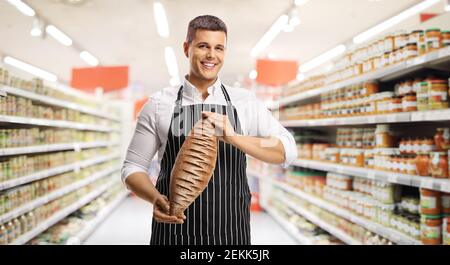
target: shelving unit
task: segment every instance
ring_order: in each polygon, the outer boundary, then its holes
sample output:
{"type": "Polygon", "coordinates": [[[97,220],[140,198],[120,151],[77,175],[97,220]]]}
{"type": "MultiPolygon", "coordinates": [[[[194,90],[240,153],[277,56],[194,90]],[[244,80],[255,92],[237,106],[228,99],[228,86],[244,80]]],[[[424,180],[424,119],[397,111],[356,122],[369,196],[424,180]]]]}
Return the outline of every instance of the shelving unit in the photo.
{"type": "Polygon", "coordinates": [[[443,49],[418,57],[369,73],[340,82],[315,89],[293,95],[282,99],[274,103],[274,107],[283,107],[293,103],[319,96],[324,93],[332,92],[332,91],[352,85],[368,81],[378,80],[383,82],[393,80],[399,78],[426,68],[442,68],[442,64],[447,63],[450,59],[450,47],[448,47],[443,49]]]}
{"type": "Polygon", "coordinates": [[[415,176],[392,172],[348,166],[331,163],[299,159],[294,162],[294,165],[301,167],[324,171],[331,172],[370,179],[409,186],[417,187],[446,192],[450,192],[450,179],[439,179],[428,177],[415,176]]]}
{"type": "Polygon", "coordinates": [[[56,213],[48,219],[41,223],[36,227],[30,231],[16,239],[11,245],[21,245],[25,244],[40,234],[59,222],[72,213],[76,211],[85,205],[92,201],[106,191],[118,182],[114,180],[93,191],[79,200],[73,204],[63,209],[56,213]]]}
{"type": "Polygon", "coordinates": [[[300,245],[311,245],[313,244],[312,240],[299,232],[297,228],[293,224],[286,220],[281,216],[273,209],[270,207],[266,207],[267,212],[273,217],[275,221],[279,223],[281,227],[285,229],[300,245]]]}
{"type": "MultiPolygon", "coordinates": [[[[263,181],[267,181],[271,184],[291,194],[316,206],[333,213],[334,214],[358,225],[370,231],[388,239],[397,244],[404,245],[422,245],[421,241],[417,240],[392,229],[383,226],[377,223],[373,222],[332,204],[321,199],[308,194],[287,184],[277,180],[272,179],[270,176],[263,176],[251,171],[247,171],[251,175],[258,178],[263,181]]],[[[329,232],[339,238],[342,234],[339,231],[331,229],[329,232]]]]}
{"type": "Polygon", "coordinates": [[[89,177],[80,181],[71,184],[58,190],[52,192],[43,197],[36,199],[5,214],[0,217],[0,223],[5,223],[34,209],[72,192],[77,190],[90,184],[102,178],[103,178],[120,169],[117,165],[116,167],[109,168],[99,172],[95,173],[89,177]]]}
{"type": "Polygon", "coordinates": [[[119,158],[121,156],[118,154],[113,154],[104,156],[77,162],[70,164],[52,168],[50,169],[39,172],[26,176],[16,179],[11,180],[6,182],[0,183],[0,191],[18,186],[35,181],[43,179],[60,174],[71,171],[78,171],[83,168],[84,168],[101,163],[111,160],[119,158]]]}
{"type": "Polygon", "coordinates": [[[33,101],[52,106],[71,109],[99,117],[108,119],[114,121],[120,121],[120,119],[109,114],[101,112],[91,108],[67,101],[56,99],[46,96],[37,94],[24,90],[8,86],[0,85],[0,93],[3,93],[5,95],[10,94],[33,100],[33,101]]]}
{"type": "Polygon", "coordinates": [[[118,206],[124,200],[129,196],[129,191],[125,191],[120,194],[111,202],[99,212],[95,218],[87,223],[81,231],[76,235],[72,237],[67,241],[69,245],[74,245],[75,243],[80,244],[87,240],[90,235],[94,232],[96,228],[102,224],[105,220],[118,206]]]}

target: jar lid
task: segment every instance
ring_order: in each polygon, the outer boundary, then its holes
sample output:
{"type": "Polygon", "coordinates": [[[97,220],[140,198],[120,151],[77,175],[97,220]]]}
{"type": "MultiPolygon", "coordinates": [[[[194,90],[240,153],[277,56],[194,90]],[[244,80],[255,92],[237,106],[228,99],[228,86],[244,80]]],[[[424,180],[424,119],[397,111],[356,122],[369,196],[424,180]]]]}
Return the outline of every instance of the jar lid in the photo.
{"type": "Polygon", "coordinates": [[[426,32],[439,31],[440,31],[440,28],[429,28],[431,29],[427,29],[426,32]]]}
{"type": "Polygon", "coordinates": [[[440,215],[428,215],[422,214],[421,217],[425,219],[440,219],[443,217],[440,215]]]}
{"type": "Polygon", "coordinates": [[[425,31],[421,30],[415,30],[410,33],[422,33],[425,31]]]}

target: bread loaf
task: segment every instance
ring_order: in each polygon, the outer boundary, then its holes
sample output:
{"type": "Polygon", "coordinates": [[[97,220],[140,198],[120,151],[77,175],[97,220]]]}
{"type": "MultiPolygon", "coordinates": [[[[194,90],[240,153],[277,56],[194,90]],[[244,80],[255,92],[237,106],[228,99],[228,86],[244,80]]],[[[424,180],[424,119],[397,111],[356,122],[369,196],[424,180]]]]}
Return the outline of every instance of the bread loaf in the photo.
{"type": "Polygon", "coordinates": [[[171,173],[169,194],[170,208],[170,214],[181,218],[184,212],[206,188],[213,174],[216,164],[217,157],[218,139],[214,132],[214,128],[209,121],[203,120],[199,120],[186,138],[178,154],[173,168],[171,173]]]}

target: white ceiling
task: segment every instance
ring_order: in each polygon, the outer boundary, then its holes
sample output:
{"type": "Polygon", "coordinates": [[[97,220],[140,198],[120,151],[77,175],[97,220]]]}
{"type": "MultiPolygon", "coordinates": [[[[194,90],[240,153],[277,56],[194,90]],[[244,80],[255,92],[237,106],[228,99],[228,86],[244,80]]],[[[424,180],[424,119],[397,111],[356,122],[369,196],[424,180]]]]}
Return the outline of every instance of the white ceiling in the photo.
{"type": "MultiPolygon", "coordinates": [[[[228,52],[221,76],[225,82],[231,84],[239,78],[248,74],[255,64],[255,60],[249,56],[251,49],[276,19],[292,5],[292,0],[162,0],[168,17],[171,34],[169,38],[163,39],[157,34],[153,16],[153,0],[90,0],[84,5],[74,7],[66,5],[57,0],[30,0],[25,1],[48,21],[58,27],[71,37],[78,45],[90,52],[100,59],[102,65],[131,65],[131,85],[144,88],[148,93],[168,85],[169,76],[164,59],[164,47],[169,45],[174,47],[182,76],[189,68],[182,52],[182,44],[185,38],[188,22],[197,15],[208,14],[217,15],[227,23],[229,30],[228,52]]],[[[304,62],[333,47],[352,38],[353,36],[420,1],[414,0],[311,0],[305,5],[298,8],[302,23],[293,33],[281,33],[265,51],[284,59],[298,60],[304,62]]],[[[23,15],[4,0],[0,2],[0,53],[13,56],[57,74],[61,81],[70,81],[71,68],[87,66],[79,57],[77,52],[72,48],[63,46],[51,38],[41,39],[31,37],[29,33],[34,19],[23,15]]]]}

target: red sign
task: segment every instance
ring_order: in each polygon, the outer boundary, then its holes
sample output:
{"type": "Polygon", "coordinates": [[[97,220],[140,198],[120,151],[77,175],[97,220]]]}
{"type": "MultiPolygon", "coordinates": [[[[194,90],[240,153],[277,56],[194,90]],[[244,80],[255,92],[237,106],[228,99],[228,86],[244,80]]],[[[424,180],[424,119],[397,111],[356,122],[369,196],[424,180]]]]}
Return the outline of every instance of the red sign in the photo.
{"type": "Polygon", "coordinates": [[[78,68],[72,69],[72,75],[71,86],[78,89],[90,92],[94,92],[96,88],[102,88],[106,92],[122,89],[128,87],[129,79],[129,66],[119,66],[117,67],[105,67],[83,68],[78,68]]]}
{"type": "Polygon", "coordinates": [[[257,69],[258,75],[256,81],[261,84],[271,86],[278,86],[283,85],[295,79],[297,75],[298,69],[298,63],[295,61],[286,61],[264,60],[257,60],[257,69]]]}

